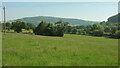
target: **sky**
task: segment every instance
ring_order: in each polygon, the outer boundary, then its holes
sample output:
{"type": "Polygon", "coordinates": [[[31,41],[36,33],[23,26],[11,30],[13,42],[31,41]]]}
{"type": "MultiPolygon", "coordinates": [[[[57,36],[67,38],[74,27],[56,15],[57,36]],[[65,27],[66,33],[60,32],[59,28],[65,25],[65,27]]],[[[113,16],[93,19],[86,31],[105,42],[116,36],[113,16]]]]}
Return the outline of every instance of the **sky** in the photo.
{"type": "Polygon", "coordinates": [[[2,0],[0,1],[7,2],[118,2],[120,0],[2,0]]]}
{"type": "MultiPolygon", "coordinates": [[[[30,2],[30,0],[27,2],[27,0],[26,1],[26,2],[17,2],[15,1],[13,2],[9,0],[9,3],[8,0],[4,0],[4,2],[2,3],[6,8],[6,19],[9,20],[10,20],[26,17],[43,16],[50,16],[59,17],[70,18],[74,18],[86,20],[93,21],[106,21],[109,17],[114,15],[118,13],[118,5],[117,0],[113,2],[113,0],[103,0],[107,2],[94,2],[96,0],[92,0],[93,2],[88,2],[88,0],[85,1],[87,2],[75,2],[76,1],[77,1],[79,0],[75,0],[74,1],[74,2],[72,2],[73,0],[65,0],[63,0],[67,2],[53,2],[51,1],[56,1],[57,0],[48,0],[50,1],[52,2],[35,2],[36,0],[33,2],[30,2]]],[[[47,0],[45,0],[45,1],[49,1],[47,0]]],[[[42,1],[44,1],[42,0],[40,0],[42,1]]],[[[34,0],[31,0],[32,1],[34,0]]]]}

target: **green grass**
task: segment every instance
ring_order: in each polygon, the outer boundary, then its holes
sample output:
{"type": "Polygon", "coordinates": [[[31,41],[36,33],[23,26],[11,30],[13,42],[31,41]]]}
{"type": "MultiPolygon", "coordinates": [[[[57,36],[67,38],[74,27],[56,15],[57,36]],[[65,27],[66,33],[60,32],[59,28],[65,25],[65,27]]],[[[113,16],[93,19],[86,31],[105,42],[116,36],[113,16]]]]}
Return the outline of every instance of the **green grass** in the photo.
{"type": "Polygon", "coordinates": [[[8,33],[5,35],[3,35],[3,47],[2,45],[3,53],[3,66],[117,66],[118,62],[118,41],[117,39],[113,39],[101,37],[94,37],[90,36],[78,35],[67,34],[63,37],[57,37],[41,36],[25,34],[12,33],[8,33]]]}

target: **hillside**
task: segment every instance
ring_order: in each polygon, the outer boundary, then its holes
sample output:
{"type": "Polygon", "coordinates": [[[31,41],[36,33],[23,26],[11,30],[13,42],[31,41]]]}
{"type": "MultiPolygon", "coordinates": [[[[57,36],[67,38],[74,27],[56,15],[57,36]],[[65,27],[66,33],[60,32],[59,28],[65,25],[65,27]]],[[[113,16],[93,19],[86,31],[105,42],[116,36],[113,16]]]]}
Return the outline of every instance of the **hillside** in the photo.
{"type": "Polygon", "coordinates": [[[54,17],[46,16],[39,16],[35,17],[27,17],[19,19],[14,20],[16,21],[16,20],[20,21],[24,21],[28,23],[31,23],[37,25],[41,22],[40,21],[53,22],[54,23],[60,20],[62,20],[64,22],[69,22],[70,25],[89,25],[94,23],[98,23],[99,22],[91,21],[87,21],[79,19],[65,18],[54,17]]]}
{"type": "Polygon", "coordinates": [[[120,18],[118,18],[118,14],[110,17],[109,17],[107,22],[117,23],[120,18]]]}

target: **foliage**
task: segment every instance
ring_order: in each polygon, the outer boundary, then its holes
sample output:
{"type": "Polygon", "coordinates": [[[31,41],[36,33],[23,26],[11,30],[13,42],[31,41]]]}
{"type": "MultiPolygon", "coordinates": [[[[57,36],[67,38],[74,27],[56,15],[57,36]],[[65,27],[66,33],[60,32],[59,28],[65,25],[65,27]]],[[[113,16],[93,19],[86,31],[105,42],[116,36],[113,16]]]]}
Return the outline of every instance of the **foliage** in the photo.
{"type": "Polygon", "coordinates": [[[113,34],[117,31],[117,27],[116,26],[112,26],[114,27],[111,27],[111,33],[113,34]]]}
{"type": "Polygon", "coordinates": [[[120,39],[120,31],[116,31],[114,35],[113,34],[113,38],[120,39]]]}
{"type": "MultiPolygon", "coordinates": [[[[71,26],[70,25],[67,19],[62,20],[64,19],[63,18],[59,19],[57,17],[56,23],[54,22],[52,23],[53,20],[50,20],[53,18],[49,17],[46,19],[45,18],[47,17],[41,17],[40,16],[40,20],[43,19],[45,20],[43,21],[39,22],[41,23],[36,27],[35,25],[28,23],[26,23],[22,21],[17,21],[11,23],[13,24],[9,23],[6,23],[6,29],[11,30],[9,29],[14,29],[15,31],[19,33],[19,32],[23,31],[20,29],[24,29],[28,30],[33,29],[33,33],[34,31],[35,35],[39,35],[52,36],[64,36],[65,32],[67,34],[73,34],[84,35],[99,36],[110,37],[114,38],[118,38],[119,32],[118,32],[120,29],[120,23],[118,22],[119,20],[119,18],[117,22],[116,19],[116,18],[120,16],[116,15],[111,17],[109,17],[107,22],[103,21],[98,24],[87,25],[83,25],[71,26]],[[47,20],[47,21],[51,21],[48,23],[49,22],[44,22],[47,20]],[[57,21],[58,20],[60,21],[57,21]]],[[[35,17],[32,17],[36,20],[36,18],[38,19],[39,19],[39,17],[35,17]]],[[[3,22],[3,29],[5,25],[4,24],[3,22]]],[[[26,20],[28,19],[26,18],[25,18],[26,20]]],[[[76,23],[76,21],[73,22],[76,23]]],[[[31,20],[30,18],[29,20],[31,20]]]]}
{"type": "Polygon", "coordinates": [[[66,31],[66,30],[68,23],[64,23],[61,21],[56,22],[55,25],[51,23],[49,23],[42,21],[43,22],[39,22],[41,23],[35,28],[33,32],[36,34],[34,35],[40,35],[53,36],[63,36],[65,31],[66,31]]]}
{"type": "Polygon", "coordinates": [[[11,24],[8,22],[4,23],[2,23],[2,29],[5,29],[5,25],[6,27],[6,28],[9,32],[11,28],[11,24]]]}
{"type": "Polygon", "coordinates": [[[77,29],[74,28],[72,31],[72,34],[76,34],[77,30],[77,29]]]}
{"type": "Polygon", "coordinates": [[[27,24],[27,28],[26,26],[27,30],[31,29],[35,29],[36,26],[34,24],[28,23],[27,24]]]}
{"type": "Polygon", "coordinates": [[[45,31],[46,27],[47,29],[48,24],[46,22],[42,21],[34,30],[35,35],[44,35],[45,31]]]}
{"type": "Polygon", "coordinates": [[[94,30],[93,33],[94,36],[103,36],[104,34],[105,33],[101,30],[94,30]]]}
{"type": "Polygon", "coordinates": [[[14,21],[16,22],[12,22],[12,27],[11,28],[15,30],[13,31],[16,31],[18,33],[22,31],[22,29],[26,29],[26,25],[27,26],[25,22],[21,21],[14,21]]]}

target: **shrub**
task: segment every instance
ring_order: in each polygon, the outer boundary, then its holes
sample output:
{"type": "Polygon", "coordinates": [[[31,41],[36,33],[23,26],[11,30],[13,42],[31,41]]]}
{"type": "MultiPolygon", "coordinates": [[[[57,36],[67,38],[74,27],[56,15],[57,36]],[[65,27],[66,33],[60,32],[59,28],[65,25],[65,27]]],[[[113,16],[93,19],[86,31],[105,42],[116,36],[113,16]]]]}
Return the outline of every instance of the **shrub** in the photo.
{"type": "Polygon", "coordinates": [[[83,35],[86,35],[87,34],[86,31],[83,31],[83,35]]]}
{"type": "Polygon", "coordinates": [[[104,31],[100,30],[94,30],[93,33],[94,36],[103,36],[104,35],[104,31]]]}
{"type": "Polygon", "coordinates": [[[120,31],[116,31],[114,35],[114,38],[120,39],[120,31]]]}
{"type": "Polygon", "coordinates": [[[26,23],[22,21],[14,21],[16,22],[12,22],[12,27],[11,28],[15,30],[13,31],[16,31],[18,33],[22,31],[22,29],[25,29],[26,27],[26,23]]]}
{"type": "Polygon", "coordinates": [[[72,31],[72,34],[76,34],[77,33],[77,29],[74,28],[72,31]]]}
{"type": "Polygon", "coordinates": [[[42,21],[34,30],[33,28],[33,33],[34,31],[35,35],[39,35],[52,36],[64,36],[65,28],[66,27],[62,24],[64,23],[58,22],[57,21],[56,26],[51,23],[47,23],[42,21]]]}

